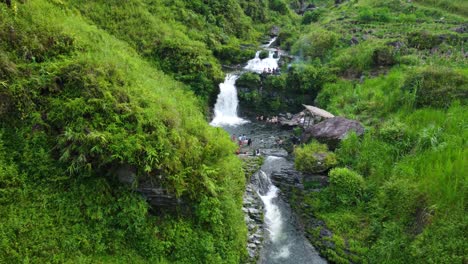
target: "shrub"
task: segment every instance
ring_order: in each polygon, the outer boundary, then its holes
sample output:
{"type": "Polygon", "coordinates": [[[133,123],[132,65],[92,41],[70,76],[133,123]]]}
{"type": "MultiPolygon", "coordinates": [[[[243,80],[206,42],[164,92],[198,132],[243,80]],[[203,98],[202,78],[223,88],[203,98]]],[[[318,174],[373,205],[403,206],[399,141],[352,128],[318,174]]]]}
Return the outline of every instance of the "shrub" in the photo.
{"type": "Polygon", "coordinates": [[[390,66],[394,64],[395,64],[395,52],[393,47],[389,46],[381,46],[383,47],[376,48],[374,51],[372,56],[373,66],[390,66]]]}
{"type": "Polygon", "coordinates": [[[325,144],[321,144],[317,142],[313,142],[311,143],[295,149],[295,166],[299,171],[311,173],[317,173],[322,172],[336,165],[337,162],[335,154],[333,152],[329,152],[327,147],[325,144]]]}
{"type": "Polygon", "coordinates": [[[307,25],[313,22],[317,22],[319,20],[323,13],[323,9],[317,9],[315,10],[306,12],[303,17],[302,20],[302,24],[307,25]]]}
{"type": "Polygon", "coordinates": [[[374,52],[377,48],[381,47],[380,45],[369,41],[366,41],[354,46],[350,47],[343,51],[339,53],[339,55],[334,57],[331,64],[338,69],[339,73],[344,74],[348,76],[354,76],[358,77],[365,71],[370,69],[373,65],[374,56],[374,52]]]}
{"type": "Polygon", "coordinates": [[[403,87],[403,89],[410,92],[414,97],[414,103],[416,107],[423,107],[427,106],[448,108],[454,100],[461,100],[462,102],[466,102],[468,95],[468,76],[462,72],[459,72],[451,68],[439,67],[426,67],[418,70],[409,75],[403,87]]]}
{"type": "Polygon", "coordinates": [[[330,55],[333,50],[336,46],[338,42],[338,36],[336,33],[323,29],[319,28],[310,33],[305,35],[301,38],[294,44],[292,48],[292,52],[301,56],[307,59],[311,59],[318,58],[323,59],[330,55]]]}
{"type": "Polygon", "coordinates": [[[278,91],[284,91],[286,88],[286,78],[287,78],[285,74],[280,74],[282,75],[270,75],[266,78],[264,80],[264,88],[267,89],[278,91]]]}
{"type": "Polygon", "coordinates": [[[269,3],[269,5],[270,9],[278,12],[283,15],[285,15],[288,13],[289,9],[286,3],[282,0],[270,0],[269,3]]]}
{"type": "Polygon", "coordinates": [[[364,186],[364,180],[362,176],[355,172],[346,168],[336,168],[329,171],[330,183],[329,190],[333,200],[336,205],[341,205],[348,206],[357,204],[360,200],[363,194],[364,186]]]}
{"type": "Polygon", "coordinates": [[[324,67],[319,67],[308,64],[294,64],[290,69],[287,78],[287,87],[291,87],[291,90],[296,91],[301,93],[305,93],[312,94],[314,98],[321,89],[324,83],[328,82],[333,80],[334,76],[330,74],[328,68],[324,67]]]}
{"type": "Polygon", "coordinates": [[[390,21],[390,16],[391,18],[390,12],[388,8],[380,8],[372,9],[368,7],[364,7],[359,10],[358,20],[366,23],[374,21],[381,22],[386,22],[390,21]]]}
{"type": "Polygon", "coordinates": [[[244,87],[252,89],[256,89],[260,87],[261,81],[260,77],[258,74],[250,72],[249,72],[242,74],[236,81],[236,86],[240,87],[244,87]]]}
{"type": "Polygon", "coordinates": [[[428,31],[416,31],[418,32],[413,32],[408,35],[408,45],[411,47],[419,49],[430,49],[437,46],[441,44],[443,40],[436,35],[428,31]]]}
{"type": "Polygon", "coordinates": [[[415,144],[416,139],[414,134],[411,130],[406,124],[399,121],[400,120],[392,119],[383,124],[379,131],[379,138],[388,144],[392,144],[399,153],[404,154],[410,151],[415,144]]]}
{"type": "Polygon", "coordinates": [[[260,59],[264,59],[269,57],[269,52],[265,50],[264,50],[260,52],[259,57],[260,59]]]}

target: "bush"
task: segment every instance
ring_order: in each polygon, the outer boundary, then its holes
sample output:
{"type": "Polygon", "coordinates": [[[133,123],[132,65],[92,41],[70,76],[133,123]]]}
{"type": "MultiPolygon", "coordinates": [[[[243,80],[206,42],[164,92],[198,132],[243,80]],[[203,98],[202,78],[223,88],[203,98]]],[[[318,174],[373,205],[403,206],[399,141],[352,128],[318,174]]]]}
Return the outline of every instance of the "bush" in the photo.
{"type": "Polygon", "coordinates": [[[242,74],[236,81],[235,85],[238,87],[244,87],[252,89],[256,89],[260,87],[261,83],[260,75],[255,73],[249,72],[242,74]]]}
{"type": "Polygon", "coordinates": [[[416,31],[418,32],[413,32],[408,35],[408,45],[411,47],[419,49],[430,49],[439,45],[444,41],[436,35],[428,31],[416,31]]]}
{"type": "Polygon", "coordinates": [[[287,78],[285,74],[280,74],[282,75],[271,75],[267,76],[264,80],[264,88],[269,90],[276,91],[283,91],[286,89],[287,83],[286,85],[286,80],[287,78]]]}
{"type": "Polygon", "coordinates": [[[355,205],[360,201],[363,194],[364,188],[364,180],[362,176],[357,173],[346,168],[336,168],[329,171],[330,183],[329,190],[333,200],[336,205],[348,206],[355,205]]]}
{"type": "Polygon", "coordinates": [[[302,93],[306,93],[315,97],[325,83],[334,79],[334,76],[330,74],[328,68],[324,67],[319,67],[308,64],[293,64],[290,69],[287,78],[287,87],[291,87],[290,90],[302,93]]]}
{"type": "Polygon", "coordinates": [[[369,70],[373,66],[374,62],[374,51],[381,47],[380,44],[367,41],[354,46],[350,47],[339,53],[339,55],[334,57],[331,63],[334,67],[338,69],[338,72],[347,76],[352,76],[359,77],[364,71],[369,70]]]}
{"type": "Polygon", "coordinates": [[[283,15],[286,15],[289,11],[289,9],[286,3],[282,0],[270,0],[269,3],[269,5],[270,9],[278,12],[283,15]]]}
{"type": "Polygon", "coordinates": [[[372,56],[373,66],[391,66],[395,64],[395,52],[393,47],[389,46],[384,46],[375,49],[372,56]]]}
{"type": "Polygon", "coordinates": [[[406,124],[395,119],[391,119],[383,124],[379,131],[378,131],[380,139],[389,144],[392,144],[399,153],[401,155],[408,153],[411,149],[415,145],[416,141],[414,133],[413,134],[411,130],[406,124]]]}
{"type": "Polygon", "coordinates": [[[445,108],[449,107],[454,100],[460,100],[464,103],[466,103],[468,96],[468,77],[464,72],[460,72],[450,68],[440,67],[426,67],[418,70],[409,75],[402,89],[408,91],[414,96],[414,103],[416,107],[423,107],[428,106],[445,108]]]}
{"type": "Polygon", "coordinates": [[[259,57],[260,59],[264,59],[269,57],[269,52],[265,50],[264,50],[260,52],[259,57]]]}
{"type": "Polygon", "coordinates": [[[334,153],[329,151],[325,144],[321,144],[317,142],[312,142],[312,143],[296,148],[294,152],[295,154],[295,166],[299,171],[311,173],[319,173],[324,171],[336,165],[337,161],[334,153]]]}
{"type": "Polygon", "coordinates": [[[388,8],[382,8],[372,9],[368,7],[365,7],[360,9],[358,17],[358,20],[362,22],[366,22],[366,23],[374,21],[381,22],[386,22],[390,21],[391,14],[388,8]]]}
{"type": "Polygon", "coordinates": [[[302,23],[303,25],[307,25],[313,22],[317,22],[319,20],[323,13],[323,9],[314,9],[316,10],[306,12],[303,17],[302,19],[302,23]]]}
{"type": "Polygon", "coordinates": [[[316,58],[325,59],[331,53],[338,43],[338,36],[336,33],[323,29],[318,28],[312,32],[305,35],[301,38],[294,44],[292,48],[292,52],[307,59],[312,59],[316,58]]]}

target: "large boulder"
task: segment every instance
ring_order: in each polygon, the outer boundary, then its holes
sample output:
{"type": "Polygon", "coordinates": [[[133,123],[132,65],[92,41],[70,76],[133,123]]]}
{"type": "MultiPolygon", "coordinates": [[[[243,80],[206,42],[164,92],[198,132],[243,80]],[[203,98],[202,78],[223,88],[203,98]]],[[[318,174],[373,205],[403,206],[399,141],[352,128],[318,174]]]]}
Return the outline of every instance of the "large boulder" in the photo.
{"type": "Polygon", "coordinates": [[[310,127],[306,129],[302,137],[302,142],[304,143],[308,142],[312,138],[316,138],[319,142],[326,143],[332,151],[338,146],[339,142],[347,136],[347,134],[353,131],[358,135],[362,135],[364,132],[364,128],[361,123],[357,121],[348,119],[341,117],[332,117],[334,118],[327,119],[310,127]]]}

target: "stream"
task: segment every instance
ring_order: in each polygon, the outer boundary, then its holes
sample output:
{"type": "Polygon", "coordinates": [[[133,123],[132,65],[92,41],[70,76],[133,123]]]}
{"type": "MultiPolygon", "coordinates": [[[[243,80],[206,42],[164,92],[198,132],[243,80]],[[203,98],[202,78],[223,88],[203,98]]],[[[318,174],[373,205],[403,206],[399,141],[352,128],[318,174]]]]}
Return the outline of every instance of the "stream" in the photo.
{"type": "MultiPolygon", "coordinates": [[[[214,117],[210,125],[222,127],[231,135],[245,135],[253,140],[251,149],[259,149],[261,154],[265,157],[264,162],[260,170],[253,174],[250,185],[264,204],[264,221],[265,237],[261,246],[257,263],[273,264],[277,263],[286,264],[300,264],[305,263],[316,264],[327,263],[305,237],[288,203],[281,198],[279,188],[273,184],[271,180],[272,173],[278,172],[285,168],[292,169],[293,161],[287,159],[288,153],[277,144],[277,138],[288,138],[292,133],[266,123],[248,120],[238,116],[238,105],[237,90],[235,86],[235,81],[243,73],[241,72],[227,74],[224,82],[220,84],[220,91],[214,109],[214,117]]],[[[260,51],[257,52],[255,58],[249,61],[243,71],[250,71],[260,73],[266,68],[277,68],[279,57],[273,58],[275,50],[268,47],[276,40],[272,39],[263,49],[269,51],[269,57],[263,60],[259,58],[260,51]]]]}

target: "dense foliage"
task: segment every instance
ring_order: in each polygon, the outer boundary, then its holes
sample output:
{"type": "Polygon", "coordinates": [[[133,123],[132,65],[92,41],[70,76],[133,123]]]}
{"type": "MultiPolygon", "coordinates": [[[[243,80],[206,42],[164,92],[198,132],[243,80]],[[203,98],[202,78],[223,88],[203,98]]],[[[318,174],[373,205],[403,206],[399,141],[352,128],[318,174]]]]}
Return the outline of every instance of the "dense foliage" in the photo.
{"type": "MultiPolygon", "coordinates": [[[[204,114],[207,100],[217,94],[217,85],[222,79],[221,62],[236,63],[252,56],[252,50],[241,48],[241,44],[255,41],[259,33],[250,23],[257,18],[253,13],[244,14],[245,3],[241,1],[166,1],[162,0],[102,1],[36,1],[0,2],[0,223],[0,263],[30,262],[35,263],[167,263],[240,263],[245,257],[246,230],[241,209],[244,180],[241,163],[234,155],[235,147],[223,129],[209,127],[204,114]],[[165,190],[180,201],[180,206],[171,210],[149,205],[137,190],[140,178],[165,190]],[[137,174],[132,186],[123,184],[118,176],[122,168],[131,168],[137,174]]],[[[258,2],[258,11],[270,16],[276,12],[258,2]]],[[[269,24],[261,24],[256,26],[263,31],[269,24]]],[[[260,19],[265,23],[270,20],[267,16],[260,19]]]]}
{"type": "MultiPolygon", "coordinates": [[[[337,167],[329,172],[330,185],[321,192],[305,192],[301,200],[309,205],[301,210],[309,211],[324,222],[334,234],[330,239],[335,245],[334,249],[325,249],[321,252],[337,263],[465,263],[468,220],[466,216],[467,192],[467,120],[468,76],[466,55],[468,34],[466,30],[468,6],[465,1],[401,1],[397,0],[375,1],[360,0],[334,5],[329,1],[321,1],[322,12],[318,18],[304,15],[303,37],[298,36],[294,49],[310,66],[330,69],[328,73],[336,75],[336,81],[323,83],[315,89],[318,93],[315,104],[335,114],[361,121],[367,128],[363,138],[352,134],[335,151],[338,162],[337,167]]],[[[311,157],[320,150],[306,145],[302,150],[309,149],[310,154],[298,153],[299,164],[305,155],[311,157]]],[[[320,240],[319,229],[311,228],[310,234],[320,240]]]]}

